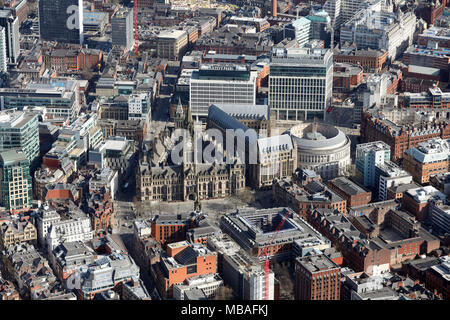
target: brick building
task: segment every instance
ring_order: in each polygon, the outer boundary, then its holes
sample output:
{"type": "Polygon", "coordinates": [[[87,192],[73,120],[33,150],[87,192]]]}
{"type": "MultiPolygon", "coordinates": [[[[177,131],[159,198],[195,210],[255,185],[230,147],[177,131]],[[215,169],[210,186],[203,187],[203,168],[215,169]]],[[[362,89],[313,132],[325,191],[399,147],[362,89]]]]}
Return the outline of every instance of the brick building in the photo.
{"type": "Polygon", "coordinates": [[[401,184],[399,185],[395,185],[387,189],[387,200],[392,200],[392,199],[396,200],[401,201],[405,192],[411,189],[419,188],[420,186],[414,182],[410,182],[412,183],[401,184]]]}
{"type": "Polygon", "coordinates": [[[192,244],[184,241],[168,244],[165,252],[162,256],[159,262],[153,265],[154,271],[156,275],[156,286],[161,295],[166,298],[173,297],[173,285],[183,283],[186,279],[197,276],[217,273],[217,253],[208,249],[200,243],[192,244]]]}
{"type": "Polygon", "coordinates": [[[409,261],[405,261],[402,265],[402,273],[411,278],[417,280],[421,283],[426,283],[426,276],[427,270],[433,266],[440,264],[440,259],[437,257],[427,257],[425,258],[417,259],[409,261]]]}
{"type": "Polygon", "coordinates": [[[369,49],[365,50],[359,50],[350,47],[350,48],[335,49],[333,59],[335,63],[348,63],[358,65],[362,67],[365,73],[379,73],[385,66],[388,54],[388,51],[382,51],[369,49]]]}
{"type": "Polygon", "coordinates": [[[17,291],[13,282],[2,278],[1,273],[0,276],[0,301],[16,300],[20,300],[19,292],[17,291]]]}
{"type": "Polygon", "coordinates": [[[340,292],[341,268],[330,259],[324,255],[312,255],[314,256],[299,257],[296,259],[295,270],[295,300],[340,300],[340,292]]]}
{"type": "Polygon", "coordinates": [[[428,47],[424,46],[419,46],[413,45],[406,50],[402,58],[402,62],[408,65],[414,65],[432,68],[436,68],[448,74],[449,67],[450,61],[450,54],[448,49],[428,47]]]}
{"type": "Polygon", "coordinates": [[[103,57],[103,52],[99,50],[80,48],[42,48],[42,58],[46,68],[63,72],[68,71],[80,71],[86,69],[91,69],[97,67],[97,65],[102,63],[103,57]]]}
{"type": "Polygon", "coordinates": [[[368,204],[371,200],[372,194],[370,191],[367,191],[352,181],[344,177],[339,177],[329,181],[328,182],[329,187],[344,199],[346,200],[346,207],[360,206],[368,204]]]}
{"type": "Polygon", "coordinates": [[[328,208],[337,210],[343,214],[346,214],[346,200],[333,190],[321,182],[319,181],[312,181],[303,186],[299,185],[290,177],[275,180],[272,187],[272,196],[276,203],[280,205],[287,206],[291,208],[301,216],[306,218],[307,211],[311,208],[328,208]]]}
{"type": "Polygon", "coordinates": [[[388,201],[375,202],[360,206],[356,206],[349,208],[349,216],[352,217],[363,216],[367,216],[370,220],[376,224],[380,224],[384,222],[385,217],[386,213],[393,209],[397,209],[398,205],[395,200],[386,200],[388,201]]]}
{"type": "Polygon", "coordinates": [[[363,78],[363,67],[346,63],[335,63],[333,67],[333,93],[349,93],[353,91],[362,82],[363,78]]]}
{"type": "Polygon", "coordinates": [[[364,271],[368,273],[376,273],[389,270],[391,266],[397,265],[420,254],[427,254],[439,248],[440,244],[439,239],[433,236],[423,228],[417,220],[406,212],[395,210],[390,210],[385,214],[383,223],[376,223],[368,219],[357,217],[352,217],[352,222],[339,214],[328,209],[315,209],[309,212],[309,223],[331,241],[334,247],[342,253],[344,260],[344,264],[356,271],[364,271]]]}
{"type": "Polygon", "coordinates": [[[164,245],[164,244],[186,240],[186,234],[188,230],[194,226],[194,220],[184,214],[179,214],[175,215],[158,215],[152,220],[151,225],[151,234],[154,239],[164,245]]]}
{"type": "Polygon", "coordinates": [[[44,193],[43,197],[45,201],[60,200],[70,200],[74,202],[74,203],[78,203],[80,196],[80,191],[73,184],[63,183],[58,182],[54,184],[47,184],[44,189],[44,193]]]}
{"type": "Polygon", "coordinates": [[[390,254],[389,250],[378,245],[372,240],[368,240],[364,239],[364,235],[347,219],[335,211],[328,209],[314,209],[309,212],[308,222],[323,235],[329,239],[334,247],[343,254],[343,263],[356,271],[363,271],[372,273],[373,268],[377,268],[381,266],[388,266],[390,261],[390,254]]]}
{"type": "Polygon", "coordinates": [[[434,25],[437,18],[443,14],[446,7],[449,1],[447,0],[422,0],[418,2],[418,8],[417,12],[419,17],[426,21],[427,25],[434,25]]]}
{"type": "Polygon", "coordinates": [[[446,195],[441,192],[435,188],[431,186],[426,186],[413,189],[411,189],[405,192],[402,199],[402,206],[405,210],[409,212],[420,221],[425,221],[428,216],[429,202],[433,199],[439,199],[445,201],[446,195]]]}
{"type": "Polygon", "coordinates": [[[399,105],[403,107],[410,108],[443,108],[447,111],[450,106],[450,92],[443,92],[439,87],[436,86],[429,88],[427,92],[415,93],[410,93],[406,92],[399,96],[399,105]]]}
{"type": "Polygon", "coordinates": [[[391,148],[391,160],[397,161],[403,158],[406,150],[416,146],[420,143],[435,138],[450,139],[450,125],[447,119],[446,119],[448,112],[446,107],[442,108],[436,106],[432,109],[426,108],[419,108],[415,109],[407,108],[384,108],[382,112],[377,108],[373,108],[364,112],[361,124],[361,138],[362,142],[382,141],[388,144],[391,148]],[[428,113],[425,118],[421,119],[417,111],[423,111],[428,113]],[[436,121],[430,122],[429,116],[437,117],[436,121]]]}
{"type": "Polygon", "coordinates": [[[439,85],[440,81],[430,80],[420,79],[404,77],[401,82],[400,85],[400,90],[403,92],[411,92],[416,93],[425,92],[431,87],[435,85],[439,85]]]}
{"type": "Polygon", "coordinates": [[[442,173],[445,173],[449,171],[449,159],[450,151],[447,141],[437,138],[419,143],[417,147],[406,150],[402,164],[404,169],[411,173],[414,179],[421,184],[428,183],[430,179],[430,176],[442,173]]]}
{"type": "Polygon", "coordinates": [[[311,237],[306,242],[319,244],[324,243],[320,235],[290,208],[286,207],[275,208],[258,210],[254,208],[242,208],[223,216],[220,221],[220,226],[223,232],[229,235],[246,251],[250,253],[255,257],[260,257],[266,249],[267,256],[274,261],[290,261],[294,255],[296,240],[298,245],[304,247],[309,245],[301,243],[304,238],[311,237]],[[282,228],[277,235],[276,241],[271,243],[270,240],[283,218],[285,218],[282,228]]]}
{"type": "Polygon", "coordinates": [[[101,195],[98,193],[94,194],[88,202],[89,208],[89,214],[91,219],[91,223],[93,231],[97,234],[100,232],[109,232],[111,233],[114,227],[114,207],[113,202],[109,199],[109,195],[101,195]]]}
{"type": "Polygon", "coordinates": [[[441,257],[441,263],[433,266],[426,270],[426,278],[425,282],[426,288],[440,295],[442,299],[446,300],[450,300],[450,256],[441,257]]]}

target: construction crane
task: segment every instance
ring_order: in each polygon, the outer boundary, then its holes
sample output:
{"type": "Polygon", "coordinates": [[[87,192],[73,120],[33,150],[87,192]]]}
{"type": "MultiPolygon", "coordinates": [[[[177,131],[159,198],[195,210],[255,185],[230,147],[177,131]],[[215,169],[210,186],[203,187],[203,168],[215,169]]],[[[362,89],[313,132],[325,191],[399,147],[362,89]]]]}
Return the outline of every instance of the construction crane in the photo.
{"type": "Polygon", "coordinates": [[[289,215],[289,211],[286,211],[282,219],[278,225],[268,243],[265,247],[263,251],[259,254],[258,258],[264,257],[265,259],[265,300],[269,300],[269,280],[270,262],[268,254],[268,249],[272,244],[278,234],[278,233],[282,228],[285,222],[289,215]]]}
{"type": "Polygon", "coordinates": [[[137,11],[138,9],[137,4],[138,0],[134,0],[134,27],[135,33],[134,31],[135,41],[135,54],[137,57],[139,53],[138,42],[138,28],[137,11]]]}

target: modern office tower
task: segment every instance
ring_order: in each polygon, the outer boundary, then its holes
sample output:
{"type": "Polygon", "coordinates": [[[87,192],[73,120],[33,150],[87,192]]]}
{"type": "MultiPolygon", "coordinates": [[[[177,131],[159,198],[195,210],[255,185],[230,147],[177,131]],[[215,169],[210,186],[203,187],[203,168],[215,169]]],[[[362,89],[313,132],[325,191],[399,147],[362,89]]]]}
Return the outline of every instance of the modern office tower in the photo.
{"type": "Polygon", "coordinates": [[[54,41],[83,44],[83,0],[39,0],[39,13],[40,35],[41,39],[50,41],[54,41]]]}
{"type": "Polygon", "coordinates": [[[162,32],[157,36],[157,54],[159,58],[163,58],[168,59],[172,61],[177,61],[181,60],[183,55],[185,52],[188,45],[188,35],[186,31],[182,30],[171,30],[162,32]]]}
{"type": "Polygon", "coordinates": [[[149,94],[145,93],[141,93],[137,94],[134,94],[128,97],[128,120],[146,120],[149,115],[150,109],[150,98],[149,94]]]}
{"type": "Polygon", "coordinates": [[[295,300],[340,300],[340,290],[341,268],[325,255],[311,255],[313,256],[298,257],[295,262],[295,300]]]}
{"type": "Polygon", "coordinates": [[[211,104],[256,104],[256,80],[257,76],[256,72],[250,70],[249,66],[245,65],[218,63],[213,64],[202,64],[198,71],[193,71],[190,81],[190,108],[193,116],[198,119],[208,117],[208,110],[211,104]]]}
{"type": "Polygon", "coordinates": [[[0,73],[5,72],[7,72],[7,64],[6,45],[6,39],[5,28],[4,28],[0,26],[0,73]]]}
{"type": "Polygon", "coordinates": [[[413,12],[408,12],[404,14],[399,10],[395,13],[383,11],[374,11],[369,8],[358,12],[353,18],[341,27],[340,36],[341,48],[346,43],[354,43],[360,49],[373,49],[377,50],[381,49],[389,51],[388,58],[395,59],[412,44],[417,19],[413,12]]]}
{"type": "Polygon", "coordinates": [[[331,20],[331,24],[336,28],[339,28],[342,22],[341,21],[341,1],[343,0],[327,0],[324,5],[323,8],[329,15],[331,20]]]}
{"type": "Polygon", "coordinates": [[[30,85],[27,89],[5,88],[0,88],[0,110],[11,109],[21,109],[25,106],[41,106],[46,108],[47,115],[51,116],[55,119],[60,119],[64,122],[68,119],[71,123],[76,119],[80,106],[77,99],[78,95],[75,91],[69,90],[63,87],[52,87],[46,84],[39,84],[30,85]]]}
{"type": "Polygon", "coordinates": [[[2,10],[0,8],[0,27],[3,27],[5,30],[6,56],[8,60],[8,63],[13,64],[17,64],[18,58],[20,53],[19,32],[19,22],[18,18],[14,17],[11,11],[6,9],[2,10]]]}
{"type": "Polygon", "coordinates": [[[273,50],[270,65],[269,90],[268,103],[276,120],[301,120],[318,118],[324,119],[327,108],[331,107],[332,99],[333,73],[333,54],[331,50],[327,49],[313,49],[309,48],[291,49],[279,49],[277,48],[273,50]]]}
{"type": "Polygon", "coordinates": [[[450,208],[446,202],[441,200],[435,200],[430,201],[429,208],[429,220],[433,226],[435,232],[439,233],[443,235],[450,232],[450,208]]]}
{"type": "Polygon", "coordinates": [[[0,112],[0,151],[5,151],[11,149],[21,149],[26,155],[31,164],[31,171],[36,168],[40,153],[39,140],[38,117],[36,114],[27,113],[22,111],[10,110],[5,110],[0,112]]]}
{"type": "Polygon", "coordinates": [[[381,164],[377,164],[375,167],[375,189],[379,190],[374,193],[378,193],[378,198],[381,202],[387,200],[387,190],[392,187],[395,186],[412,183],[413,178],[410,174],[391,161],[386,161],[381,164]]]}
{"type": "Polygon", "coordinates": [[[30,162],[27,158],[26,154],[21,150],[17,149],[11,149],[11,150],[0,152],[0,205],[4,207],[12,213],[17,213],[30,208],[32,204],[32,179],[30,173],[30,162]]]}
{"type": "Polygon", "coordinates": [[[311,21],[305,17],[300,18],[293,21],[289,24],[285,26],[284,33],[285,31],[285,36],[296,40],[299,46],[302,47],[311,39],[311,21]]]}
{"type": "Polygon", "coordinates": [[[332,23],[336,29],[339,29],[342,25],[346,23],[354,17],[356,13],[363,9],[369,8],[372,10],[379,11],[383,9],[387,11],[392,11],[392,6],[390,0],[327,0],[322,8],[329,14],[332,23]]]}
{"type": "Polygon", "coordinates": [[[373,142],[362,144],[357,145],[356,150],[356,168],[363,177],[363,182],[364,186],[375,186],[376,177],[375,176],[375,166],[390,161],[391,150],[390,146],[385,143],[381,141],[373,142]]]}
{"type": "Polygon", "coordinates": [[[311,21],[310,28],[310,39],[316,39],[323,40],[326,48],[330,46],[331,37],[332,29],[331,31],[332,23],[331,18],[327,12],[323,10],[316,11],[312,10],[309,15],[305,17],[307,19],[311,21]]]}
{"type": "Polygon", "coordinates": [[[371,1],[363,0],[364,1],[358,0],[342,0],[341,3],[341,20],[343,24],[344,24],[350,20],[359,10],[363,9],[364,5],[371,1]]]}
{"type": "Polygon", "coordinates": [[[111,20],[112,36],[112,44],[114,45],[126,47],[127,49],[131,49],[133,47],[134,43],[133,15],[133,9],[128,10],[127,8],[122,8],[113,16],[111,20]]]}

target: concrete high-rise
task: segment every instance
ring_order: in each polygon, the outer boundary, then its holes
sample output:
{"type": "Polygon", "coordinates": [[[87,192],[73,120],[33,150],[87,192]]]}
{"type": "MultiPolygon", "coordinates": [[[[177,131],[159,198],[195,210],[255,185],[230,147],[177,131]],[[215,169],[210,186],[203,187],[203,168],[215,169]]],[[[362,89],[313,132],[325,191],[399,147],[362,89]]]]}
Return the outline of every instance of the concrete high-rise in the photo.
{"type": "Polygon", "coordinates": [[[5,72],[7,72],[7,65],[6,46],[6,39],[5,28],[1,27],[0,28],[0,73],[5,72]]]}
{"type": "Polygon", "coordinates": [[[19,21],[17,17],[14,17],[11,11],[6,9],[2,10],[0,8],[0,27],[4,27],[5,38],[5,42],[6,56],[9,64],[17,64],[18,58],[20,53],[19,32],[19,21]]]}
{"type": "Polygon", "coordinates": [[[392,11],[392,7],[389,0],[327,0],[324,4],[323,8],[330,16],[332,23],[337,30],[341,25],[346,23],[354,17],[356,13],[363,9],[369,8],[372,10],[379,11],[383,9],[388,11],[392,11]]]}
{"type": "Polygon", "coordinates": [[[403,14],[400,9],[395,13],[384,11],[376,11],[369,8],[360,11],[350,20],[341,27],[340,34],[340,42],[342,47],[347,43],[354,43],[358,49],[388,50],[388,58],[397,59],[412,43],[417,19],[413,12],[407,12],[403,14]]]}
{"type": "Polygon", "coordinates": [[[291,49],[277,49],[273,49],[270,65],[269,88],[268,103],[275,118],[279,120],[301,120],[318,118],[324,119],[327,108],[331,107],[332,98],[333,76],[333,54],[331,50],[327,49],[313,49],[309,48],[291,49]]]}
{"type": "Polygon", "coordinates": [[[73,43],[83,43],[83,0],[39,0],[39,14],[40,36],[42,40],[55,41],[73,43]]]}
{"type": "Polygon", "coordinates": [[[112,45],[124,46],[128,49],[132,48],[134,43],[133,14],[133,9],[129,9],[123,8],[116,13],[111,19],[112,37],[112,45]]]}
{"type": "Polygon", "coordinates": [[[198,119],[207,117],[209,108],[212,104],[231,104],[252,105],[256,104],[256,81],[257,75],[255,71],[251,71],[249,67],[244,65],[221,63],[203,64],[198,71],[194,71],[190,80],[190,107],[192,111],[192,115],[198,119]]]}
{"type": "Polygon", "coordinates": [[[31,208],[32,202],[32,179],[30,173],[30,162],[24,152],[18,149],[14,149],[6,151],[0,152],[0,204],[12,213],[16,213],[31,208]]]}
{"type": "Polygon", "coordinates": [[[295,39],[300,47],[302,47],[310,41],[311,37],[311,21],[305,17],[301,17],[293,21],[289,24],[285,25],[284,31],[286,36],[290,38],[295,39]]]}
{"type": "Polygon", "coordinates": [[[341,0],[327,0],[324,4],[323,8],[329,15],[331,20],[331,24],[336,28],[339,28],[342,22],[341,21],[341,0]]]}
{"type": "Polygon", "coordinates": [[[376,179],[375,170],[376,165],[381,165],[386,162],[390,161],[391,151],[390,146],[385,143],[381,141],[373,142],[362,144],[357,145],[356,150],[356,160],[355,162],[357,171],[361,174],[364,186],[370,186],[374,187],[376,183],[376,179]]]}

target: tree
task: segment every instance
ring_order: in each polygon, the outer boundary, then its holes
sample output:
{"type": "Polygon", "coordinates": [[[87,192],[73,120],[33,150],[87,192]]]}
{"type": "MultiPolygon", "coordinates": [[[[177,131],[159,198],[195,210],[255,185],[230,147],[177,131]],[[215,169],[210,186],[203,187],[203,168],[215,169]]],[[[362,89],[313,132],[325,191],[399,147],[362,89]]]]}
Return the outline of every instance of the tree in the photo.
{"type": "Polygon", "coordinates": [[[234,298],[233,289],[228,286],[221,286],[216,292],[215,296],[214,296],[213,300],[233,300],[234,298]]]}

